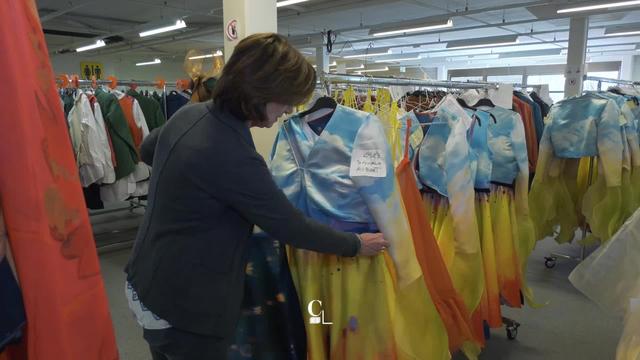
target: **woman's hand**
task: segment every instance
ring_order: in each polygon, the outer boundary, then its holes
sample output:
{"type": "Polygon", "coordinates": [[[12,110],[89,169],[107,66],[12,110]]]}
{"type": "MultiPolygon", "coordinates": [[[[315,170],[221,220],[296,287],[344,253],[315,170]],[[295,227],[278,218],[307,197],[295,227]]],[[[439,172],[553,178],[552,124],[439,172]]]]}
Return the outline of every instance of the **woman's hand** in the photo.
{"type": "Polygon", "coordinates": [[[358,255],[363,256],[374,256],[379,254],[383,251],[389,247],[389,243],[385,240],[382,233],[365,233],[357,235],[359,236],[361,242],[361,246],[358,255]]]}

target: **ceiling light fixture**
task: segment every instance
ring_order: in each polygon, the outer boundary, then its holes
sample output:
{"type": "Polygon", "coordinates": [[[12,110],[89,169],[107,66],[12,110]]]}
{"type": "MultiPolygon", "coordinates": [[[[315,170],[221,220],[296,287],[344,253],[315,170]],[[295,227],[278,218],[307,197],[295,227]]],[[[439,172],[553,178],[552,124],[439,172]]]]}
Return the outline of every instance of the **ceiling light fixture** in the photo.
{"type": "Polygon", "coordinates": [[[562,50],[558,48],[554,49],[548,49],[532,50],[526,51],[504,52],[499,54],[499,58],[523,58],[543,56],[554,56],[561,55],[562,50]]]}
{"type": "Polygon", "coordinates": [[[446,49],[466,49],[486,47],[490,47],[506,45],[512,45],[519,44],[518,35],[508,35],[506,36],[500,36],[481,38],[450,41],[447,44],[446,49]]]}
{"type": "Polygon", "coordinates": [[[353,67],[345,67],[345,70],[358,70],[363,69],[365,68],[364,64],[359,65],[361,66],[353,67]]]}
{"type": "Polygon", "coordinates": [[[625,32],[609,33],[607,33],[605,32],[604,36],[617,36],[636,35],[640,35],[640,31],[629,31],[625,32]]]}
{"type": "Polygon", "coordinates": [[[201,59],[208,58],[223,56],[223,54],[221,50],[217,50],[215,53],[189,57],[188,59],[191,60],[201,59]]]}
{"type": "Polygon", "coordinates": [[[636,24],[629,26],[616,26],[606,27],[603,35],[609,37],[613,36],[640,35],[640,25],[636,24]]]}
{"type": "Polygon", "coordinates": [[[419,60],[423,58],[421,56],[417,56],[417,57],[398,58],[389,59],[375,60],[376,63],[393,62],[397,62],[410,61],[419,60]]]}
{"type": "Polygon", "coordinates": [[[388,48],[382,48],[384,49],[376,48],[370,48],[372,49],[361,50],[356,53],[343,56],[343,58],[347,59],[354,58],[372,57],[375,56],[382,56],[391,54],[391,50],[388,48]]]}
{"type": "Polygon", "coordinates": [[[632,1],[628,1],[608,3],[591,5],[561,9],[557,10],[557,14],[565,13],[580,12],[612,8],[623,7],[640,5],[640,0],[634,0],[632,1]]]}
{"type": "Polygon", "coordinates": [[[150,62],[146,62],[136,63],[136,66],[144,66],[149,65],[160,64],[161,62],[161,60],[157,58],[154,59],[154,60],[150,62]]]}
{"type": "Polygon", "coordinates": [[[286,1],[282,1],[276,2],[276,6],[278,7],[282,7],[296,4],[308,1],[310,0],[284,0],[286,1]]]}
{"type": "Polygon", "coordinates": [[[182,20],[177,20],[175,24],[173,25],[163,27],[150,30],[139,33],[140,38],[141,37],[145,37],[155,35],[161,33],[172,31],[180,29],[185,28],[187,27],[186,23],[182,20]]]}
{"type": "Polygon", "coordinates": [[[77,52],[81,52],[98,48],[106,46],[106,43],[102,40],[97,40],[95,44],[90,45],[82,47],[77,48],[76,51],[77,52]]]}
{"type": "Polygon", "coordinates": [[[383,68],[365,69],[357,71],[356,72],[356,73],[373,72],[380,72],[389,71],[389,67],[385,67],[383,68]]]}
{"type": "Polygon", "coordinates": [[[414,32],[421,32],[433,30],[453,27],[453,22],[450,18],[445,21],[440,21],[436,22],[426,23],[424,21],[413,21],[409,24],[405,22],[400,29],[398,26],[390,27],[384,27],[372,28],[369,32],[370,35],[377,36],[384,36],[389,35],[402,34],[414,32]]]}

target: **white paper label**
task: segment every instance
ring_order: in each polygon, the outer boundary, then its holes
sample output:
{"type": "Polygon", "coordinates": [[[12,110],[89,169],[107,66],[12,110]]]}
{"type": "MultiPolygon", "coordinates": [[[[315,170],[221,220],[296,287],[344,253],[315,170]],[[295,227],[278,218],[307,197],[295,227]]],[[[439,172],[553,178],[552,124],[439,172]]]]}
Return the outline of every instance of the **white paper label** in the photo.
{"type": "Polygon", "coordinates": [[[378,177],[386,177],[386,165],[385,152],[381,150],[369,150],[355,149],[352,154],[350,169],[350,176],[353,177],[357,176],[378,177]]]}
{"type": "Polygon", "coordinates": [[[514,89],[512,84],[499,84],[498,91],[490,89],[489,93],[489,97],[494,104],[507,109],[511,109],[513,105],[513,89],[514,89]]]}

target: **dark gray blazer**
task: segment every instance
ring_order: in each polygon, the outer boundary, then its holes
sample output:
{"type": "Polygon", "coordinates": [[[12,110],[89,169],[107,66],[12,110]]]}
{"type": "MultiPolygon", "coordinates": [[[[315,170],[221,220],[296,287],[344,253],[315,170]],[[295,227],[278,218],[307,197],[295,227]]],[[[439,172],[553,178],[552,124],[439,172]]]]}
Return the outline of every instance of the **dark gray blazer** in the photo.
{"type": "Polygon", "coordinates": [[[147,308],[179,329],[195,333],[229,338],[233,336],[239,316],[243,294],[247,249],[254,224],[274,238],[295,247],[344,256],[355,256],[359,250],[360,243],[356,235],[339,232],[307,218],[293,206],[274,182],[264,160],[256,151],[248,126],[220,107],[208,102],[184,107],[158,132],[157,131],[143,144],[142,155],[147,158],[153,153],[153,168],[149,193],[149,203],[126,270],[130,282],[147,308]],[[156,141],[155,152],[151,149],[156,141]]]}

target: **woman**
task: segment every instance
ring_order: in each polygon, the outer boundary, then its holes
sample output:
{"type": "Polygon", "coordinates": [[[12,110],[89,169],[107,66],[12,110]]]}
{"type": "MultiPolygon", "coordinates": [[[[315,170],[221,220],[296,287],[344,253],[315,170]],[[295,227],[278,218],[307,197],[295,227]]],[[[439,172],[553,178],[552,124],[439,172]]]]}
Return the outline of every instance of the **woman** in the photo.
{"type": "Polygon", "coordinates": [[[281,36],[274,34],[255,34],[241,41],[230,58],[216,84],[213,94],[214,101],[187,106],[179,110],[161,131],[143,145],[142,154],[150,154],[148,147],[157,142],[153,156],[153,171],[149,194],[149,205],[127,268],[127,298],[143,329],[154,359],[224,359],[235,332],[241,304],[248,240],[255,224],[272,237],[295,247],[343,256],[375,255],[389,246],[380,234],[355,234],[339,232],[306,218],[294,208],[273,181],[263,158],[256,153],[249,127],[272,127],[278,118],[309,98],[315,88],[316,76],[313,67],[281,36]]]}

